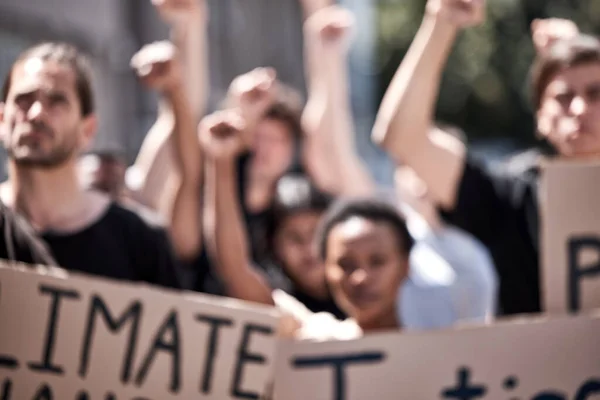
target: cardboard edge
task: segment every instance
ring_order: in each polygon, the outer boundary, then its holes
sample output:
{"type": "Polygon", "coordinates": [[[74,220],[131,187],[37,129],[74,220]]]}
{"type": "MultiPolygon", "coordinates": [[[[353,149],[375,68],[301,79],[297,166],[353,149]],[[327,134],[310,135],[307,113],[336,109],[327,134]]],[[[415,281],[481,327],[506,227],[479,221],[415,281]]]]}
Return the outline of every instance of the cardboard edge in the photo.
{"type": "Polygon", "coordinates": [[[33,274],[63,280],[70,279],[105,283],[122,288],[139,290],[147,292],[159,292],[166,295],[193,302],[202,302],[210,305],[230,308],[237,311],[243,311],[254,312],[278,319],[282,318],[282,312],[275,307],[257,303],[250,302],[238,299],[195,292],[187,290],[181,290],[164,287],[146,282],[134,281],[124,281],[101,276],[98,276],[77,271],[71,271],[55,266],[33,265],[1,259],[0,260],[0,270],[4,269],[21,272],[27,274],[33,274]]]}

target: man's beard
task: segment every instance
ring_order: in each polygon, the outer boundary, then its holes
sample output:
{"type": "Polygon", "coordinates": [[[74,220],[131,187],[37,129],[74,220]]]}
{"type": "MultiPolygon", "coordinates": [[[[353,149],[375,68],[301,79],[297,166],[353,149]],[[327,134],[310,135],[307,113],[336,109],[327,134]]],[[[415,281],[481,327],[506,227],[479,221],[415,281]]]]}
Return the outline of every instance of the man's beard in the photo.
{"type": "Polygon", "coordinates": [[[77,151],[77,144],[76,140],[72,140],[60,144],[49,152],[45,154],[35,154],[23,156],[16,156],[13,147],[7,147],[7,156],[16,166],[28,168],[49,169],[54,169],[64,164],[68,160],[72,158],[77,151]]]}

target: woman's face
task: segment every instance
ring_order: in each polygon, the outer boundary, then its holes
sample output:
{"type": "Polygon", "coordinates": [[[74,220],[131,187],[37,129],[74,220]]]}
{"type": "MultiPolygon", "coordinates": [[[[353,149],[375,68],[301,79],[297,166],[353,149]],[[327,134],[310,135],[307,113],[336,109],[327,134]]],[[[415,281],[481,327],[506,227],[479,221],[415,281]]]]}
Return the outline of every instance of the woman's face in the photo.
{"type": "Polygon", "coordinates": [[[315,233],[321,216],[321,212],[313,211],[301,211],[285,217],[275,235],[274,242],[275,254],[283,269],[304,292],[317,298],[323,298],[327,296],[327,291],[323,264],[319,260],[314,240],[315,233]]]}
{"type": "Polygon", "coordinates": [[[334,298],[339,307],[355,320],[363,329],[371,327],[375,328],[396,318],[397,293],[408,272],[408,256],[398,246],[397,233],[389,223],[372,221],[361,217],[354,217],[335,226],[330,232],[326,242],[327,252],[325,263],[326,278],[334,298]]]}

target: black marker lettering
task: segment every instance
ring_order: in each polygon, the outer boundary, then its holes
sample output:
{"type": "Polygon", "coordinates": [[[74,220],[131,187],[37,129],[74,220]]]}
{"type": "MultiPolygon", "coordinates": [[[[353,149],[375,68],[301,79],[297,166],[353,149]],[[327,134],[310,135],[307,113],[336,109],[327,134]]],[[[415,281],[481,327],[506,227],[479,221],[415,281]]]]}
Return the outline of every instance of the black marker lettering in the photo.
{"type": "Polygon", "coordinates": [[[172,360],[172,368],[170,390],[173,393],[177,393],[180,388],[180,361],[181,357],[180,340],[178,324],[177,312],[173,310],[155,335],[152,347],[146,356],[136,377],[136,385],[141,386],[156,356],[158,351],[164,351],[170,353],[172,360]],[[170,340],[166,340],[165,337],[170,331],[170,340]]]}
{"type": "MultiPolygon", "coordinates": [[[[83,390],[76,395],[75,400],[91,400],[89,394],[83,390]]],[[[104,398],[104,400],[117,400],[116,396],[112,393],[107,393],[104,398]]]]}
{"type": "Polygon", "coordinates": [[[241,340],[237,352],[238,356],[231,390],[231,394],[233,397],[246,399],[259,399],[260,395],[257,393],[244,391],[240,388],[243,372],[244,363],[266,364],[266,360],[262,355],[249,353],[247,348],[249,343],[251,334],[254,332],[260,333],[266,335],[273,335],[273,331],[270,327],[252,324],[245,324],[241,340]]]}
{"type": "Polygon", "coordinates": [[[138,328],[141,316],[142,306],[139,301],[133,302],[129,308],[118,318],[113,318],[104,301],[98,295],[94,295],[91,300],[89,313],[83,340],[80,362],[79,373],[80,377],[85,378],[88,370],[90,359],[90,352],[95,332],[95,327],[96,317],[99,313],[109,330],[113,333],[120,331],[127,322],[132,321],[125,353],[123,366],[121,372],[121,382],[126,383],[130,380],[131,369],[134,356],[138,333],[138,328]]]}
{"type": "Polygon", "coordinates": [[[64,371],[62,367],[52,363],[52,358],[54,351],[55,340],[57,328],[57,323],[59,318],[61,301],[62,298],[73,299],[80,299],[79,293],[73,290],[67,290],[42,284],[39,289],[41,294],[46,294],[50,295],[52,299],[50,303],[50,313],[46,333],[46,337],[43,354],[41,362],[29,362],[28,365],[31,370],[43,373],[50,373],[62,375],[64,371]]]}
{"type": "Polygon", "coordinates": [[[600,394],[600,380],[589,380],[580,388],[575,397],[575,400],[588,400],[592,395],[596,395],[600,394]]]}
{"type": "MultiPolygon", "coordinates": [[[[9,369],[14,369],[18,368],[19,365],[18,360],[11,356],[4,355],[0,354],[0,368],[9,369]]],[[[0,283],[0,299],[1,297],[1,281],[0,283]]],[[[0,399],[3,400],[5,399],[0,399]]]]}
{"type": "Polygon", "coordinates": [[[214,360],[218,350],[218,346],[219,330],[221,326],[232,326],[234,322],[230,319],[209,316],[208,315],[196,315],[196,320],[210,324],[210,329],[209,338],[206,349],[207,349],[206,353],[204,371],[203,377],[200,390],[205,394],[210,393],[211,387],[213,367],[214,367],[214,360]]]}
{"type": "Polygon", "coordinates": [[[344,400],[346,397],[346,390],[345,367],[352,364],[381,363],[385,358],[385,353],[378,351],[373,352],[367,352],[352,354],[348,354],[332,356],[328,355],[304,357],[299,357],[292,360],[292,366],[297,369],[306,368],[316,368],[329,365],[334,367],[334,373],[333,398],[337,400],[344,400]]]}
{"type": "Polygon", "coordinates": [[[580,281],[588,276],[600,275],[600,261],[598,264],[586,267],[579,264],[579,253],[585,249],[594,249],[600,257],[600,241],[598,238],[590,237],[580,237],[576,238],[571,238],[568,243],[569,271],[569,310],[572,312],[577,312],[580,308],[580,281]]]}
{"type": "Polygon", "coordinates": [[[554,392],[544,392],[535,396],[532,400],[567,400],[567,397],[560,393],[554,392]]]}
{"type": "Polygon", "coordinates": [[[53,398],[53,394],[50,388],[47,384],[43,384],[43,386],[39,388],[35,396],[32,400],[52,400],[53,398]]]}
{"type": "Polygon", "coordinates": [[[459,369],[457,374],[458,378],[458,382],[455,387],[443,390],[441,394],[444,399],[470,400],[475,399],[484,398],[487,392],[487,388],[482,385],[477,385],[470,383],[470,377],[471,373],[470,369],[464,367],[459,369]]]}
{"type": "Polygon", "coordinates": [[[12,382],[10,379],[6,379],[3,383],[2,388],[0,392],[0,400],[11,400],[12,388],[12,382]]]}
{"type": "Polygon", "coordinates": [[[17,369],[19,365],[18,360],[13,357],[10,356],[0,355],[0,368],[9,369],[17,369]]]}

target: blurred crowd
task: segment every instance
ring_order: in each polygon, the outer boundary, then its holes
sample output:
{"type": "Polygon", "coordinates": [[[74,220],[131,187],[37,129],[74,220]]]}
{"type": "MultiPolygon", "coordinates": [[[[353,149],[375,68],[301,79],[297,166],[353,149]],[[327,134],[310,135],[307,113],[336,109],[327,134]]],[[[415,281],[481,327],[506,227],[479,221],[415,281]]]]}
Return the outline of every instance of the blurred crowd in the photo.
{"type": "Polygon", "coordinates": [[[299,96],[300,90],[278,80],[277,71],[265,66],[234,78],[219,111],[206,115],[209,82],[207,42],[208,6],[205,0],[152,0],[157,13],[171,28],[170,40],[145,45],[130,60],[141,84],[160,96],[156,122],[148,132],[133,166],[128,165],[124,153],[88,153],[98,125],[89,64],[82,52],[68,43],[46,42],[27,49],[15,61],[4,83],[0,108],[1,136],[9,158],[9,179],[0,185],[2,220],[0,258],[35,264],[57,265],[68,270],[128,281],[142,281],[165,287],[226,296],[279,307],[296,321],[289,334],[306,339],[347,339],[377,331],[393,329],[437,329],[465,322],[487,322],[499,316],[540,312],[538,164],[543,157],[588,158],[600,155],[600,41],[582,33],[570,20],[535,20],[531,28],[537,57],[532,62],[532,91],[538,137],[546,142],[545,148],[518,155],[492,172],[471,155],[460,127],[443,125],[433,117],[444,65],[459,33],[485,21],[485,0],[429,0],[421,25],[384,96],[371,137],[395,162],[394,190],[378,187],[356,150],[347,65],[354,15],[329,0],[299,0],[303,9],[305,58],[307,100],[299,96]]]}

